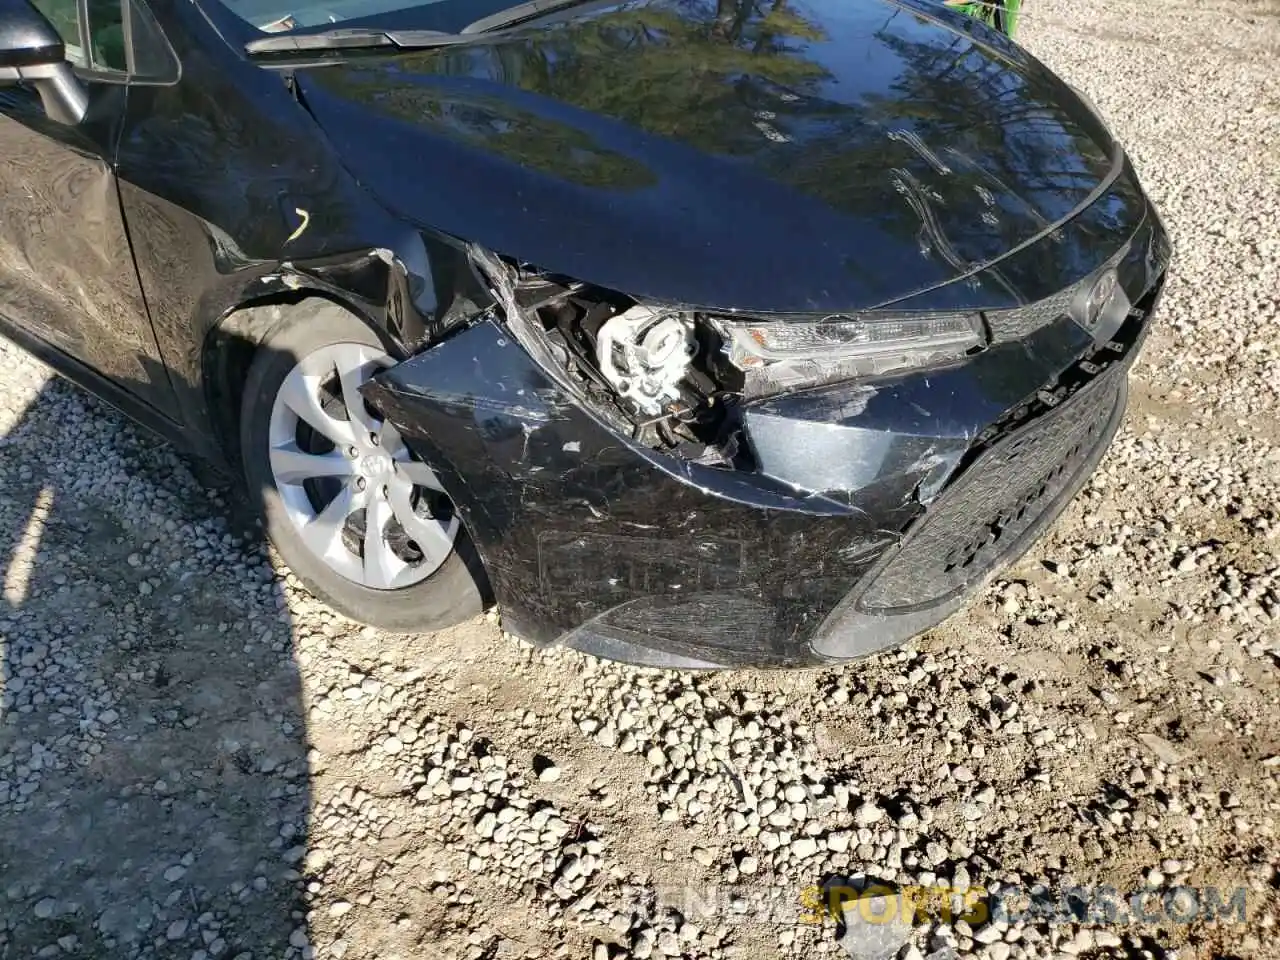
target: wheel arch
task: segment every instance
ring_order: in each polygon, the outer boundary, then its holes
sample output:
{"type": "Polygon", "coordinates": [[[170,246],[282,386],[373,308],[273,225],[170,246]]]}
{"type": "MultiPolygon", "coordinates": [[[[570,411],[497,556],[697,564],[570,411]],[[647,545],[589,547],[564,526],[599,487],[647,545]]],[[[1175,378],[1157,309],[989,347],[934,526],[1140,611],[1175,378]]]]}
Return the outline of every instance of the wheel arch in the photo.
{"type": "Polygon", "coordinates": [[[355,305],[326,290],[300,289],[273,293],[244,302],[227,312],[210,328],[203,341],[201,363],[204,399],[215,441],[227,466],[239,476],[242,472],[240,452],[240,421],[242,397],[249,370],[257,353],[272,334],[286,323],[330,311],[340,311],[373,332],[392,356],[404,357],[404,350],[377,319],[367,315],[355,305]]]}

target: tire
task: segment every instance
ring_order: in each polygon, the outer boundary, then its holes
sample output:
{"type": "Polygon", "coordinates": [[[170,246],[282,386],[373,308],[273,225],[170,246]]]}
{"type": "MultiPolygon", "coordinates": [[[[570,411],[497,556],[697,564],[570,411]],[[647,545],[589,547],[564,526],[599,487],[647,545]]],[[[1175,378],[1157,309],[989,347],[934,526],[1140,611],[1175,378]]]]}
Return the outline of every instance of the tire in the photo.
{"type": "Polygon", "coordinates": [[[320,413],[295,414],[297,434],[283,443],[294,407],[302,407],[299,383],[315,383],[319,377],[302,373],[321,368],[330,357],[351,358],[377,357],[376,366],[390,365],[391,360],[373,330],[337,305],[312,299],[287,312],[257,350],[245,380],[240,412],[241,458],[249,493],[259,504],[270,540],[294,574],[316,598],[354,621],[397,632],[432,631],[459,623],[483,611],[483,578],[464,530],[440,493],[413,481],[432,472],[408,453],[390,425],[381,424],[367,407],[353,417],[342,397],[348,395],[335,371],[320,413]],[[359,437],[364,444],[383,436],[385,447],[363,448],[369,457],[310,426],[313,420],[331,434],[359,437]],[[321,460],[327,469],[352,470],[339,476],[298,479],[321,460]],[[290,474],[283,466],[286,450],[308,457],[305,469],[290,474]],[[423,550],[407,531],[426,528],[432,526],[433,550],[423,550]],[[339,489],[322,524],[311,525],[324,512],[327,489],[339,489]],[[357,501],[368,505],[338,521],[332,520],[357,501]],[[421,515],[427,497],[437,498],[426,520],[421,515]],[[370,537],[368,525],[377,514],[380,532],[370,537]],[[411,486],[414,505],[406,507],[405,484],[411,486]],[[452,550],[444,536],[453,529],[452,550]],[[375,425],[373,435],[361,426],[375,425]]]}

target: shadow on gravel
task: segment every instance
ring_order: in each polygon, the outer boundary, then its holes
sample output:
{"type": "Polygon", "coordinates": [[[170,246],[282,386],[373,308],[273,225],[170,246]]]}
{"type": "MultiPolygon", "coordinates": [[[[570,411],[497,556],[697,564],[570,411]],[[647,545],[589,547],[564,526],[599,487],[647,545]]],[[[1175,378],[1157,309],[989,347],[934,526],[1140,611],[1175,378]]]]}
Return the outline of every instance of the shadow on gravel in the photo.
{"type": "MultiPolygon", "coordinates": [[[[309,800],[306,732],[288,608],[262,543],[231,524],[229,492],[204,489],[174,449],[68,383],[49,380],[0,443],[0,956],[175,957],[185,959],[310,956],[300,873],[306,853],[309,800]]],[[[19,402],[7,384],[0,408],[19,402]]]]}

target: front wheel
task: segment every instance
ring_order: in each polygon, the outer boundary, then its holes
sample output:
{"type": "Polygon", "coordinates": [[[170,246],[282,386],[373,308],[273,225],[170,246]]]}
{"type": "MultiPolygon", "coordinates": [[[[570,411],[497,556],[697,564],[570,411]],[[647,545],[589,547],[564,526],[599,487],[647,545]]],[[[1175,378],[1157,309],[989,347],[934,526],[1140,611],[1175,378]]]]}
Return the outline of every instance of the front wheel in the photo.
{"type": "Polygon", "coordinates": [[[348,617],[381,628],[402,631],[433,630],[459,622],[482,610],[482,591],[463,558],[466,536],[452,503],[431,468],[411,453],[397,432],[365,403],[358,388],[393,362],[370,329],[335,304],[307,302],[284,320],[259,348],[248,373],[241,406],[241,455],[250,492],[260,497],[269,535],[286,564],[314,595],[348,617]]]}

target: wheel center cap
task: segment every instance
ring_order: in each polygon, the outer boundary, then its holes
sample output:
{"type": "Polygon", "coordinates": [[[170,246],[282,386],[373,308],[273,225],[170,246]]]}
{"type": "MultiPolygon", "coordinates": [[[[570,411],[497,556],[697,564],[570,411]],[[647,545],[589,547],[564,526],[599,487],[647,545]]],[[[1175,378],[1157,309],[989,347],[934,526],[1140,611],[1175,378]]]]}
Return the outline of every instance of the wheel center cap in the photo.
{"type": "Polygon", "coordinates": [[[384,454],[373,453],[364,456],[360,462],[360,472],[368,477],[379,477],[391,471],[391,458],[384,454]]]}

